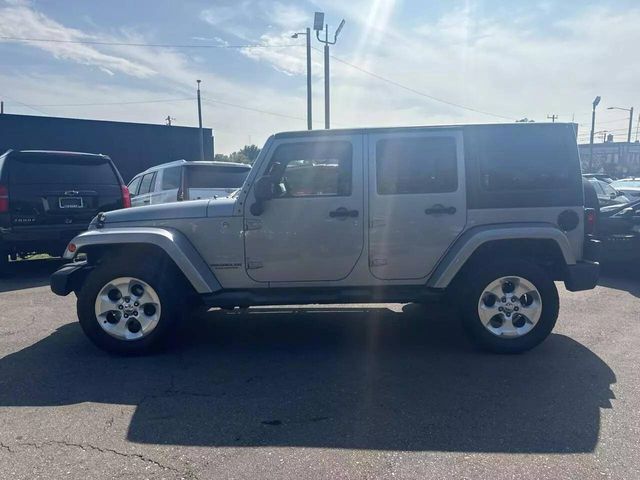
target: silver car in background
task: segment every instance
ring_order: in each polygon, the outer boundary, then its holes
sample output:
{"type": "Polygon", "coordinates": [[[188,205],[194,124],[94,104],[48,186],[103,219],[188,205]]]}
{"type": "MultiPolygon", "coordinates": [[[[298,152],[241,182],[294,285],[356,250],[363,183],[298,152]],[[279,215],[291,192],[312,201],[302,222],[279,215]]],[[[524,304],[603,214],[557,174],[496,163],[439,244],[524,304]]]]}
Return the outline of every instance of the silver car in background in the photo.
{"type": "Polygon", "coordinates": [[[152,167],[135,176],[128,185],[131,196],[132,207],[138,206],[167,203],[186,200],[207,199],[217,197],[225,197],[242,186],[251,168],[249,165],[239,163],[206,161],[193,161],[179,160],[152,167]]]}

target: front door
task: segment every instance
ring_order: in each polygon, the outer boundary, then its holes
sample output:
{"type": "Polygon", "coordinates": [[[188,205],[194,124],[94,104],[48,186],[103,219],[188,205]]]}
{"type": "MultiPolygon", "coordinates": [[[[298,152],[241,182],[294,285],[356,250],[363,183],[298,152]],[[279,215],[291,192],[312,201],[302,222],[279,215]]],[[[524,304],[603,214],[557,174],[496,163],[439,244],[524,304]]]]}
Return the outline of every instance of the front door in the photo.
{"type": "Polygon", "coordinates": [[[380,279],[420,279],[427,276],[458,235],[462,232],[466,222],[466,200],[464,176],[464,164],[461,131],[453,129],[424,129],[401,133],[369,134],[369,195],[370,207],[369,230],[369,262],[371,274],[380,279]]]}
{"type": "Polygon", "coordinates": [[[268,174],[276,179],[275,197],[264,202],[264,211],[259,215],[253,215],[250,210],[255,200],[251,191],[245,204],[245,267],[249,276],[258,282],[291,282],[334,281],[347,278],[364,250],[363,181],[362,135],[345,135],[326,138],[285,139],[275,142],[270,158],[258,174],[268,174]]]}

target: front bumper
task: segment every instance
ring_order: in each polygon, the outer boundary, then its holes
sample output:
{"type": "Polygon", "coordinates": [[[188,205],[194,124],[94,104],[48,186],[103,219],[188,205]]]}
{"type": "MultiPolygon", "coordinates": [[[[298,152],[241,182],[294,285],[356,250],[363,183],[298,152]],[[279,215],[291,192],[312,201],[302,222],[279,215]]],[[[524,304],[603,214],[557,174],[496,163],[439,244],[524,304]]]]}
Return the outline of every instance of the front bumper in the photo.
{"type": "Polygon", "coordinates": [[[70,292],[79,290],[85,277],[93,268],[93,266],[88,265],[86,261],[81,261],[64,265],[50,276],[50,285],[51,291],[57,295],[64,296],[68,295],[70,292]]]}

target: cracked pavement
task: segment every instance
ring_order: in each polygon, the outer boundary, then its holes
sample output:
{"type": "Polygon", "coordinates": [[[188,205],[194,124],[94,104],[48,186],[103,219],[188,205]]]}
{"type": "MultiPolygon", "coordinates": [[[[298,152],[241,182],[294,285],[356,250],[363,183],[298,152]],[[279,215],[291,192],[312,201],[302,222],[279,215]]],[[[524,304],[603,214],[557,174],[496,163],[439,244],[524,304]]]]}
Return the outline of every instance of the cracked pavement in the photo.
{"type": "Polygon", "coordinates": [[[47,276],[57,262],[24,262],[15,265],[13,278],[0,279],[0,479],[165,479],[346,478],[494,479],[521,478],[640,479],[640,376],[636,373],[640,358],[640,277],[635,272],[607,271],[597,290],[571,294],[560,287],[562,313],[554,334],[533,352],[515,356],[488,355],[473,351],[445,307],[392,304],[252,309],[246,314],[213,311],[195,319],[180,333],[171,352],[140,358],[113,357],[96,349],[84,337],[75,318],[74,297],[58,298],[48,290],[47,276]]]}

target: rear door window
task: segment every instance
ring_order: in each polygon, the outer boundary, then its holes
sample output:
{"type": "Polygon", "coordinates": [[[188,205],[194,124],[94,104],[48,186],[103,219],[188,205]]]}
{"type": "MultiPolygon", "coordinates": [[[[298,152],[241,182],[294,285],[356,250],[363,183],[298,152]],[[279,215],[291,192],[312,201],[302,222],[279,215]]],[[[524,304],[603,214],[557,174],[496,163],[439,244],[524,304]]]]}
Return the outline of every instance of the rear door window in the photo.
{"type": "Polygon", "coordinates": [[[241,187],[251,168],[217,166],[197,165],[186,167],[188,178],[188,188],[200,189],[213,188],[237,188],[241,187]]]}
{"type": "Polygon", "coordinates": [[[456,191],[458,182],[457,175],[457,159],[456,142],[453,137],[432,137],[414,138],[409,137],[378,140],[376,146],[376,175],[377,191],[379,195],[443,193],[456,191]]]}
{"type": "Polygon", "coordinates": [[[62,157],[52,156],[22,155],[11,160],[11,166],[9,176],[10,183],[15,185],[42,184],[68,184],[91,185],[112,185],[120,183],[108,159],[99,158],[81,157],[77,158],[66,156],[62,157]]]}
{"type": "Polygon", "coordinates": [[[154,176],[155,178],[155,173],[150,173],[143,176],[141,182],[138,194],[142,194],[149,193],[151,190],[153,184],[154,176]]]}
{"type": "Polygon", "coordinates": [[[179,188],[180,184],[181,171],[181,167],[172,167],[163,170],[162,175],[162,181],[161,190],[170,190],[179,188]]]}

